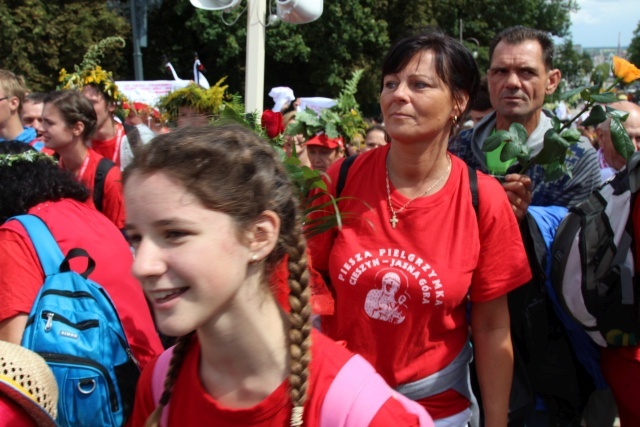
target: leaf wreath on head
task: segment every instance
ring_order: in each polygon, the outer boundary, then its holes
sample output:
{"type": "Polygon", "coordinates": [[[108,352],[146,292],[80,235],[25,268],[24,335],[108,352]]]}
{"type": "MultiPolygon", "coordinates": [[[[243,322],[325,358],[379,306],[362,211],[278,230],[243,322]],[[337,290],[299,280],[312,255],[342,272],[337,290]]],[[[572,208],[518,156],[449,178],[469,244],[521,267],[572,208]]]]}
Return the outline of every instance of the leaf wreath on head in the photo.
{"type": "Polygon", "coordinates": [[[161,112],[167,116],[172,121],[177,120],[179,108],[185,106],[193,109],[200,113],[214,118],[218,117],[225,104],[225,101],[232,98],[225,93],[229,85],[222,85],[227,77],[224,76],[208,89],[202,87],[195,83],[192,83],[183,88],[171,92],[159,99],[157,105],[161,112]]]}
{"type": "Polygon", "coordinates": [[[118,115],[129,113],[122,110],[122,105],[127,99],[115,83],[112,73],[103,69],[100,65],[100,59],[104,57],[106,49],[115,48],[122,48],[126,45],[124,39],[120,37],[108,37],[95,44],[90,46],[84,56],[80,65],[74,65],[74,73],[68,73],[63,67],[60,71],[59,76],[59,84],[58,89],[78,90],[82,90],[84,86],[91,85],[95,87],[101,92],[111,101],[115,103],[118,115]]]}
{"type": "Polygon", "coordinates": [[[357,91],[357,86],[365,70],[361,69],[353,72],[350,80],[346,82],[345,86],[338,96],[336,105],[322,110],[319,114],[310,108],[297,112],[295,117],[295,121],[288,126],[285,134],[292,135],[303,134],[307,140],[319,133],[324,132],[329,139],[337,138],[341,136],[350,141],[357,135],[363,135],[368,127],[359,110],[359,105],[355,98],[357,91]]]}

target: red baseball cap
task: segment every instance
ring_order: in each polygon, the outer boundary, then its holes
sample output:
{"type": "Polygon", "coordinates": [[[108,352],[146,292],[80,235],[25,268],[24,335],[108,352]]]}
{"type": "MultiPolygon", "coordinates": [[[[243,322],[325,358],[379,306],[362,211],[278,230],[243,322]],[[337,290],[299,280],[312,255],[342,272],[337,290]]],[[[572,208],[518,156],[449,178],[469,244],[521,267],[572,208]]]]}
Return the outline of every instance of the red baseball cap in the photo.
{"type": "Polygon", "coordinates": [[[311,145],[320,146],[332,149],[335,149],[339,147],[342,148],[344,147],[344,143],[342,137],[334,138],[332,139],[327,137],[325,133],[321,133],[316,135],[307,141],[304,145],[311,145]]]}

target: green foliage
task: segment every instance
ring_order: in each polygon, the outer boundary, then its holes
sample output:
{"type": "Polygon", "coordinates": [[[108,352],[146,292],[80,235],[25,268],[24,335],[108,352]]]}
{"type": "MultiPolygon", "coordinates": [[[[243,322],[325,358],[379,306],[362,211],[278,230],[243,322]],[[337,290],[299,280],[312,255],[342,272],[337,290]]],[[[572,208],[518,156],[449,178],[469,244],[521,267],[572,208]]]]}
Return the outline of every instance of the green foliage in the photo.
{"type": "MultiPolygon", "coordinates": [[[[0,67],[11,70],[24,76],[28,85],[31,90],[42,91],[53,90],[56,86],[60,68],[73,69],[75,64],[79,64],[88,48],[107,36],[121,36],[126,38],[130,32],[128,21],[108,8],[106,2],[99,2],[83,0],[26,0],[22,1],[0,1],[0,14],[2,21],[0,28],[0,67]]],[[[122,52],[117,53],[101,60],[103,68],[113,71],[116,76],[126,75],[126,60],[122,52]]]]}
{"type": "Polygon", "coordinates": [[[635,65],[640,68],[640,21],[637,26],[633,33],[633,37],[629,46],[627,50],[629,59],[629,61],[635,65]]]}
{"type": "Polygon", "coordinates": [[[350,80],[346,82],[344,88],[340,93],[337,99],[337,104],[330,108],[324,109],[318,114],[309,108],[296,114],[296,119],[294,123],[290,124],[286,130],[286,134],[293,135],[302,134],[308,139],[321,132],[325,133],[327,137],[333,139],[341,136],[347,139],[347,142],[353,139],[356,134],[363,135],[368,126],[362,117],[359,111],[359,106],[355,98],[357,90],[358,84],[363,74],[363,69],[354,71],[350,80]]]}
{"type": "Polygon", "coordinates": [[[567,38],[561,46],[557,50],[554,60],[554,65],[561,70],[563,79],[567,81],[570,87],[575,87],[583,84],[592,68],[592,62],[590,57],[588,54],[584,55],[579,54],[576,50],[571,39],[567,38]]]}

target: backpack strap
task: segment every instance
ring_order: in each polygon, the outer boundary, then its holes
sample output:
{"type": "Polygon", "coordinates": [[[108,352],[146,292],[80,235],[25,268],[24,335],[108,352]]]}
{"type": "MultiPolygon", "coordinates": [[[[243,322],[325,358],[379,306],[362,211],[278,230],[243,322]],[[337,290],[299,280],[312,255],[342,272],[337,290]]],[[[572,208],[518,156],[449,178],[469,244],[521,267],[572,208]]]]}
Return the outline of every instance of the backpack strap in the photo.
{"type": "Polygon", "coordinates": [[[343,161],[340,167],[339,175],[338,180],[336,187],[336,193],[335,198],[339,198],[344,188],[349,169],[351,167],[358,155],[357,154],[348,157],[343,161]]]}
{"type": "Polygon", "coordinates": [[[477,171],[473,168],[467,165],[469,178],[470,188],[472,200],[472,204],[477,218],[479,218],[479,203],[478,186],[477,171]]]}
{"type": "Polygon", "coordinates": [[[33,245],[36,251],[46,277],[56,273],[64,259],[64,256],[59,246],[45,222],[37,216],[29,214],[17,216],[9,219],[19,221],[26,230],[33,245]]]}
{"type": "Polygon", "coordinates": [[[106,177],[111,168],[115,167],[115,163],[110,160],[106,158],[101,158],[98,164],[94,181],[93,197],[93,201],[96,208],[99,212],[102,212],[103,206],[103,200],[106,177]]]}
{"type": "Polygon", "coordinates": [[[322,404],[320,420],[320,427],[355,427],[369,425],[380,409],[391,396],[400,401],[408,412],[419,416],[421,426],[433,426],[433,422],[422,406],[393,391],[367,361],[361,355],[353,355],[342,367],[332,382],[322,404]]]}
{"type": "MultiPolygon", "coordinates": [[[[172,346],[160,355],[154,367],[152,379],[152,391],[154,401],[158,407],[164,388],[164,384],[168,371],[168,370],[175,346],[172,346]]],[[[163,408],[160,423],[160,427],[168,427],[168,415],[170,402],[168,402],[166,406],[163,408]]]]}

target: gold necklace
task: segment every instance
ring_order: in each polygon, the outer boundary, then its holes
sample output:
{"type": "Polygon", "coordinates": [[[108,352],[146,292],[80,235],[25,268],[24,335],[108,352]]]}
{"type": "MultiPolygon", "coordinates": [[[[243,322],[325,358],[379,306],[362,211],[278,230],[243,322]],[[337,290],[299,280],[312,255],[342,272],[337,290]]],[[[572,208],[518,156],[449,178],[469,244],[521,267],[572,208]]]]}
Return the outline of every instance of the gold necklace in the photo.
{"type": "Polygon", "coordinates": [[[395,229],[398,222],[397,215],[401,212],[412,202],[417,198],[425,196],[439,184],[441,183],[444,178],[448,175],[451,170],[451,166],[452,164],[450,156],[447,155],[448,162],[448,166],[443,175],[438,178],[434,184],[421,194],[411,199],[406,203],[397,211],[394,210],[391,201],[388,165],[385,162],[386,180],[386,187],[388,203],[390,211],[392,215],[389,221],[394,229],[395,229]]]}

